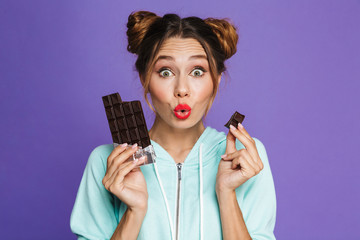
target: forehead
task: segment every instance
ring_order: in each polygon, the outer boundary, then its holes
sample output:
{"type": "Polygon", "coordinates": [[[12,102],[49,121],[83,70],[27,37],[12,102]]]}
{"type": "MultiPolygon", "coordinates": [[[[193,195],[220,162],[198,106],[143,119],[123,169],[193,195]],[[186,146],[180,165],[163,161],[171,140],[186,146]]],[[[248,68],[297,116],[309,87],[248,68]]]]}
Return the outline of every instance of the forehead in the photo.
{"type": "Polygon", "coordinates": [[[203,48],[201,44],[196,39],[190,38],[170,38],[165,40],[160,48],[158,54],[156,55],[205,55],[206,57],[206,53],[203,48]]]}

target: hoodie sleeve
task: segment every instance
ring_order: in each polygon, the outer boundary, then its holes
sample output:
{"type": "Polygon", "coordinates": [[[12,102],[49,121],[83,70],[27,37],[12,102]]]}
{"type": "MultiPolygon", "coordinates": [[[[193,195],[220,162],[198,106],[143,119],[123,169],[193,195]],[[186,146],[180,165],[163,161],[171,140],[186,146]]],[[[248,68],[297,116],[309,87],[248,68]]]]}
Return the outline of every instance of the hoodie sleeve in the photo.
{"type": "MultiPolygon", "coordinates": [[[[245,222],[252,239],[257,240],[271,240],[275,239],[274,232],[276,213],[276,201],[275,188],[266,150],[263,144],[260,140],[254,138],[259,155],[264,165],[264,167],[260,173],[252,178],[236,189],[236,192],[240,208],[242,211],[245,222]]],[[[237,139],[237,149],[245,148],[237,139]]]]}
{"type": "Polygon", "coordinates": [[[77,235],[78,239],[95,239],[99,240],[110,239],[116,229],[118,222],[115,214],[114,197],[111,193],[106,190],[102,183],[102,180],[105,175],[107,158],[112,150],[109,145],[103,145],[94,149],[90,155],[82,177],[73,209],[71,214],[70,223],[71,231],[77,235]]]}

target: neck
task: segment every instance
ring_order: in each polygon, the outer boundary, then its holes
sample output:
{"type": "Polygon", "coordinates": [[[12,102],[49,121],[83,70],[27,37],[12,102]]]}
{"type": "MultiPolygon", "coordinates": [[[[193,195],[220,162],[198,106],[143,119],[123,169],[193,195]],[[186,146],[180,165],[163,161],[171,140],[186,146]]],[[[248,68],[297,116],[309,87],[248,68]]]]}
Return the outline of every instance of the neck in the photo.
{"type": "Polygon", "coordinates": [[[174,151],[179,152],[192,149],[198,139],[201,135],[205,129],[204,125],[201,119],[197,124],[190,128],[184,129],[176,128],[172,127],[167,124],[162,122],[158,117],[156,117],[153,125],[149,132],[149,135],[151,139],[161,145],[165,150],[169,151],[174,151]]]}

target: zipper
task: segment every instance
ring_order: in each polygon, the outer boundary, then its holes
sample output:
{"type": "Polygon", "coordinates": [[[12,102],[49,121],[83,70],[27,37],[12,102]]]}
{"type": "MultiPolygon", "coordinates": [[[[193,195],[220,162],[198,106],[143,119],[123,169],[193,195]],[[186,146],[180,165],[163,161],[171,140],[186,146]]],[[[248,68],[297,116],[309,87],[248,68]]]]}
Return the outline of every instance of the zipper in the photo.
{"type": "Polygon", "coordinates": [[[177,197],[176,220],[176,234],[175,236],[176,240],[178,239],[179,227],[179,216],[180,202],[180,198],[181,180],[181,175],[182,163],[178,163],[176,164],[177,166],[178,177],[177,190],[177,197]]]}

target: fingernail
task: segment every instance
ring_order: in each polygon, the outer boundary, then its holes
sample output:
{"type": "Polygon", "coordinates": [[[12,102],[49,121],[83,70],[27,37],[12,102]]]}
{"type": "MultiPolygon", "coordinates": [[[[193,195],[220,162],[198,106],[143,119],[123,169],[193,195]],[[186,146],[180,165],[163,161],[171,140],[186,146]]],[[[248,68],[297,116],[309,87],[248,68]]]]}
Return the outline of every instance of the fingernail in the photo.
{"type": "Polygon", "coordinates": [[[238,125],[239,128],[242,129],[244,128],[242,124],[239,122],[238,125]]]}
{"type": "Polygon", "coordinates": [[[147,157],[143,156],[139,158],[139,162],[140,161],[146,160],[144,159],[147,157]]]}
{"type": "Polygon", "coordinates": [[[139,160],[140,159],[136,158],[133,160],[133,164],[136,164],[139,160]]]}
{"type": "Polygon", "coordinates": [[[235,130],[236,128],[232,125],[230,125],[230,129],[235,130]]]}
{"type": "Polygon", "coordinates": [[[132,145],[132,149],[135,149],[137,147],[137,143],[133,144],[135,145],[132,145]]]}
{"type": "Polygon", "coordinates": [[[226,158],[227,156],[227,154],[225,154],[220,157],[222,158],[226,158]]]}
{"type": "Polygon", "coordinates": [[[126,143],[124,143],[119,146],[122,148],[123,148],[127,146],[129,144],[126,143]]]}

